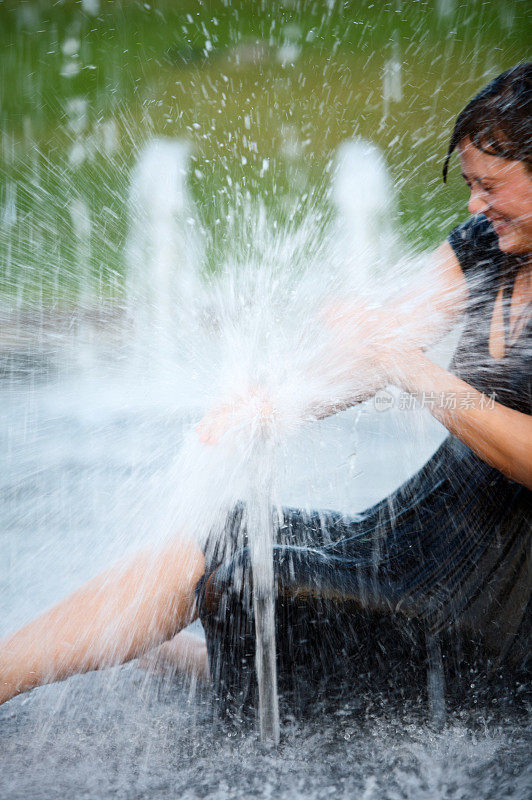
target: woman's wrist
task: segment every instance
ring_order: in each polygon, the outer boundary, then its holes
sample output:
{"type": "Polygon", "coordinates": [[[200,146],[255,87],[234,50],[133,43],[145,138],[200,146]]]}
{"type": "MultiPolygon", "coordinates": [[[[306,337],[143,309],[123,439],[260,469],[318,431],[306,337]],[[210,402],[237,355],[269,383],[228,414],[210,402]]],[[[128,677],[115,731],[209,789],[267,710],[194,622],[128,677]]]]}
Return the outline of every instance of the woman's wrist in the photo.
{"type": "Polygon", "coordinates": [[[457,377],[432,361],[421,349],[411,353],[396,369],[393,383],[402,390],[416,396],[422,393],[436,392],[455,391],[466,385],[457,377]]]}
{"type": "MultiPolygon", "coordinates": [[[[411,358],[404,362],[400,377],[395,384],[402,390],[419,398],[438,396],[442,398],[446,395],[452,397],[461,392],[470,396],[477,393],[477,390],[449,371],[430,360],[422,350],[414,353],[411,358]]],[[[436,417],[449,428],[450,418],[457,416],[452,404],[448,405],[441,400],[440,402],[429,406],[436,417]]]]}

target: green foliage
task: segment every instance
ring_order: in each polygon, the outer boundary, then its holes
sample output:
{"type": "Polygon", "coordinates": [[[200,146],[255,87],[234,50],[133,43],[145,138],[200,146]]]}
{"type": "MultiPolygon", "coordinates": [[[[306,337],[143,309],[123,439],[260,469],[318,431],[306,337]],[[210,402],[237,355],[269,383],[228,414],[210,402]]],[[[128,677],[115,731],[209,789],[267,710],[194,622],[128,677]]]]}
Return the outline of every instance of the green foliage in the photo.
{"type": "MultiPolygon", "coordinates": [[[[102,298],[119,298],[124,274],[124,245],[127,238],[129,173],[143,144],[153,136],[179,137],[190,142],[193,156],[189,183],[207,231],[223,224],[223,209],[243,198],[260,198],[272,211],[316,190],[322,199],[334,150],[341,141],[355,135],[370,139],[383,148],[398,188],[399,222],[407,238],[419,248],[435,245],[452,225],[465,216],[465,191],[453,170],[448,188],[441,185],[441,166],[452,121],[467,99],[496,73],[527,57],[531,27],[525,2],[434,1],[349,2],[246,0],[159,0],[152,2],[100,0],[97,15],[94,3],[5,0],[0,5],[2,147],[0,154],[0,209],[4,218],[0,238],[0,288],[7,296],[69,299],[85,291],[102,298]],[[383,80],[392,64],[400,63],[402,97],[383,104],[383,80]]],[[[213,245],[208,255],[208,266],[215,269],[219,254],[213,245]]]]}

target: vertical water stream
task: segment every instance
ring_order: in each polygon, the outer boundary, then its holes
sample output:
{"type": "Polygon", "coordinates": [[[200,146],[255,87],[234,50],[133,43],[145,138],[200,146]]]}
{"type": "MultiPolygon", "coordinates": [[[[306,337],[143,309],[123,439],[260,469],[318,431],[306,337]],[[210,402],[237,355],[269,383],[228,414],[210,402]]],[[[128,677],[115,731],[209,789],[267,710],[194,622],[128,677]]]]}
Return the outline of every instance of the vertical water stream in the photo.
{"type": "Polygon", "coordinates": [[[256,671],[258,687],[258,716],[260,737],[263,744],[275,746],[279,743],[280,733],[277,682],[275,624],[275,591],[273,561],[274,530],[271,503],[271,480],[267,480],[254,495],[249,510],[248,531],[252,570],[253,592],[253,605],[256,639],[256,671]]]}

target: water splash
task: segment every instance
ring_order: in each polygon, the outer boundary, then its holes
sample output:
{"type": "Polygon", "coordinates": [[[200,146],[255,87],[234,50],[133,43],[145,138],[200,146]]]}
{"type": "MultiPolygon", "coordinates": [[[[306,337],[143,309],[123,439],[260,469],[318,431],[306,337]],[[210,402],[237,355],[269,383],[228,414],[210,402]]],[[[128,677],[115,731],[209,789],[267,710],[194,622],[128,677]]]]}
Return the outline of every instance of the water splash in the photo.
{"type": "MultiPolygon", "coordinates": [[[[373,315],[383,298],[399,291],[407,274],[401,265],[387,276],[387,284],[370,282],[368,268],[357,272],[344,263],[345,251],[338,244],[336,221],[318,215],[310,199],[306,212],[281,225],[261,207],[245,206],[230,222],[231,260],[227,260],[219,274],[204,280],[195,296],[196,314],[168,316],[164,342],[180,342],[179,357],[157,363],[163,377],[184,364],[194,367],[197,379],[188,398],[197,415],[208,412],[206,425],[215,427],[211,442],[201,443],[195,430],[191,430],[175,463],[171,481],[163,487],[169,531],[185,530],[203,544],[217,538],[224,544],[226,518],[237,504],[244,502],[247,510],[247,539],[251,553],[257,645],[257,673],[259,689],[259,722],[262,736],[274,744],[280,739],[276,690],[272,545],[275,537],[271,519],[279,515],[278,498],[279,464],[290,440],[319,417],[373,393],[383,379],[373,366],[373,348],[388,336],[388,345],[401,349],[406,341],[422,344],[434,335],[434,329],[420,328],[409,313],[399,329],[395,318],[374,328],[373,315]],[[350,297],[350,316],[344,319],[334,304],[350,297]],[[339,328],[329,322],[339,314],[343,321],[339,328]],[[167,486],[176,486],[169,495],[167,486]]],[[[366,205],[359,200],[358,213],[371,229],[372,218],[382,207],[372,196],[366,205]]],[[[374,246],[368,233],[368,246],[359,256],[374,265],[374,246]]],[[[386,172],[383,164],[382,185],[386,187],[386,172]]]]}
{"type": "Polygon", "coordinates": [[[389,115],[391,103],[400,103],[403,97],[401,52],[399,43],[396,36],[393,44],[391,57],[385,61],[383,69],[382,89],[383,105],[383,121],[385,121],[389,115]]]}
{"type": "Polygon", "coordinates": [[[348,272],[348,279],[355,288],[359,288],[397,259],[397,238],[394,234],[394,218],[395,208],[393,183],[382,152],[373,144],[364,140],[345,141],[337,150],[335,175],[332,191],[333,199],[338,210],[337,224],[345,267],[348,272]]]}
{"type": "Polygon", "coordinates": [[[159,138],[151,141],[142,149],[131,179],[130,196],[130,233],[127,251],[128,271],[128,304],[136,329],[136,341],[141,351],[139,355],[148,363],[162,359],[175,360],[177,355],[173,347],[173,334],[179,327],[179,322],[197,295],[198,243],[195,227],[197,221],[187,187],[187,178],[189,166],[189,147],[184,141],[159,138]]]}

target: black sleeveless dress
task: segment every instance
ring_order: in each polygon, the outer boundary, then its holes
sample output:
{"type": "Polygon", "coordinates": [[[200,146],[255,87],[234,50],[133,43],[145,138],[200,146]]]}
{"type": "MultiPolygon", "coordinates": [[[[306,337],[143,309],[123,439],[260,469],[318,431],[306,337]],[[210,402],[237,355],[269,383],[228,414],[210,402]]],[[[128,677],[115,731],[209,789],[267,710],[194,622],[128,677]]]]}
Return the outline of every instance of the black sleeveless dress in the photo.
{"type": "MultiPolygon", "coordinates": [[[[507,657],[523,665],[529,650],[531,610],[531,567],[532,493],[483,461],[458,439],[450,434],[421,470],[389,496],[354,519],[329,511],[306,514],[294,509],[283,509],[274,556],[278,585],[277,618],[278,662],[281,670],[296,672],[299,664],[318,659],[326,641],[330,652],[360,653],[369,647],[389,650],[390,634],[385,645],[368,634],[382,629],[382,619],[392,621],[392,641],[400,630],[408,653],[416,629],[479,644],[493,665],[507,657]]],[[[485,217],[471,219],[454,229],[448,237],[468,282],[469,296],[465,325],[449,369],[485,395],[485,402],[496,401],[526,414],[532,414],[532,328],[530,321],[502,360],[492,359],[488,347],[492,311],[501,286],[508,306],[518,262],[499,251],[496,235],[485,217]]],[[[206,633],[214,681],[229,687],[228,668],[233,663],[231,682],[244,663],[251,664],[252,636],[251,607],[245,581],[237,580],[249,566],[245,540],[246,509],[238,507],[229,522],[228,532],[239,551],[220,566],[217,553],[208,553],[206,574],[198,588],[200,614],[206,633]]],[[[329,655],[322,660],[330,666],[329,655]]]]}

